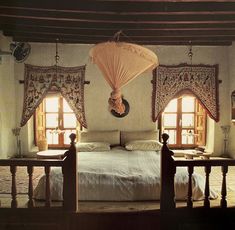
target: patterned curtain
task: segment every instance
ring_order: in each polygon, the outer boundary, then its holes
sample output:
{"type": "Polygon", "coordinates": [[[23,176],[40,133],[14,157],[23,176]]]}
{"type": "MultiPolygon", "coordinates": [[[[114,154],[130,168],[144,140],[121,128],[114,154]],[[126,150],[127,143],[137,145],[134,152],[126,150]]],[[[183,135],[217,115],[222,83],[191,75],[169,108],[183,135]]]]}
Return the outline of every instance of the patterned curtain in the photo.
{"type": "Polygon", "coordinates": [[[218,71],[218,65],[208,66],[210,65],[195,65],[191,66],[184,64],[177,66],[160,66],[154,70],[153,75],[152,114],[153,121],[156,121],[161,113],[172,99],[178,97],[184,93],[189,92],[196,96],[202,105],[206,110],[211,118],[215,120],[216,122],[219,121],[218,88],[218,79],[217,75],[218,71]]]}
{"type": "Polygon", "coordinates": [[[37,66],[25,64],[24,87],[24,100],[22,117],[21,122],[21,127],[25,125],[30,118],[34,113],[36,109],[43,100],[47,93],[51,88],[52,86],[58,88],[62,95],[66,100],[75,114],[77,119],[83,127],[87,128],[84,109],[84,92],[85,70],[85,66],[75,67],[48,66],[37,66]]]}

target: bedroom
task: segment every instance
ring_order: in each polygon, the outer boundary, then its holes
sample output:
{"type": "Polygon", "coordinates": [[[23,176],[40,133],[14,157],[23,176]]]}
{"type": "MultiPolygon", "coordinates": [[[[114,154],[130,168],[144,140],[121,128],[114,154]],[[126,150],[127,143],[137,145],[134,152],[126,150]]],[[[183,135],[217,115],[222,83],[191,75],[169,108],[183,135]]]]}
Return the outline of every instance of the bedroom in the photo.
{"type": "MultiPolygon", "coordinates": [[[[58,44],[60,59],[59,63],[64,66],[77,66],[86,65],[85,81],[90,81],[90,84],[84,86],[85,96],[85,114],[88,124],[89,130],[121,130],[125,131],[150,130],[156,129],[157,123],[152,122],[152,86],[151,82],[152,78],[152,73],[145,73],[138,77],[127,85],[122,90],[123,94],[130,104],[130,112],[126,117],[119,119],[114,117],[108,110],[107,101],[111,90],[97,66],[90,62],[88,53],[92,46],[91,45],[58,44]]],[[[193,51],[194,55],[193,60],[193,64],[200,64],[219,65],[219,79],[223,81],[219,86],[219,91],[220,121],[216,123],[208,117],[207,142],[208,149],[218,156],[223,150],[223,133],[220,125],[231,125],[230,138],[233,138],[234,127],[231,121],[230,108],[230,95],[233,90],[234,81],[233,76],[233,67],[234,45],[231,46],[214,47],[198,46],[193,47],[193,51]]],[[[12,133],[11,129],[18,126],[21,118],[23,102],[23,85],[17,82],[24,79],[24,63],[15,63],[11,56],[3,56],[1,67],[2,84],[1,95],[1,142],[0,146],[1,158],[5,158],[11,156],[16,153],[15,146],[9,143],[15,143],[15,138],[12,133]]],[[[188,52],[189,46],[147,46],[156,53],[162,65],[177,65],[183,63],[189,63],[188,52]]],[[[31,43],[31,52],[26,62],[28,64],[45,66],[55,64],[54,58],[55,54],[55,44],[31,43]]],[[[33,123],[33,119],[32,119],[21,129],[22,153],[29,154],[38,150],[34,148],[33,123]]],[[[1,50],[7,50],[12,39],[1,34],[1,50]]],[[[233,140],[229,140],[229,153],[233,154],[235,148],[233,140]]]]}
{"type": "MultiPolygon", "coordinates": [[[[155,129],[157,124],[153,122],[151,118],[152,90],[152,74],[148,73],[141,75],[122,89],[123,94],[130,104],[130,112],[125,118],[119,119],[111,115],[107,108],[107,101],[110,93],[110,89],[96,65],[92,64],[89,60],[88,52],[93,45],[80,44],[66,44],[58,43],[58,49],[60,58],[59,64],[65,66],[80,66],[86,64],[86,68],[85,79],[91,83],[85,86],[85,112],[89,130],[112,130],[114,129],[127,131],[136,130],[150,130],[155,129]]],[[[216,155],[220,155],[223,150],[223,133],[221,129],[221,125],[230,125],[229,153],[233,156],[235,145],[233,138],[235,130],[234,126],[231,122],[230,107],[231,103],[230,96],[235,87],[234,72],[235,48],[234,44],[227,46],[201,46],[197,45],[193,46],[193,64],[198,64],[219,65],[219,79],[223,81],[219,86],[220,121],[217,123],[208,118],[207,127],[207,148],[216,155]]],[[[15,63],[11,56],[2,56],[1,60],[0,71],[1,76],[0,93],[0,157],[5,158],[9,157],[16,153],[15,138],[11,130],[19,125],[22,111],[23,99],[23,85],[18,83],[18,80],[23,80],[24,74],[24,63],[15,63]]],[[[156,53],[159,59],[161,65],[177,65],[181,63],[189,63],[188,53],[189,47],[187,44],[170,46],[164,45],[149,45],[147,47],[156,53]]],[[[30,42],[31,46],[31,52],[25,63],[35,65],[55,65],[55,43],[36,43],[30,42]]],[[[30,157],[38,151],[34,145],[33,126],[33,119],[31,119],[26,126],[22,127],[21,134],[22,152],[30,157]]],[[[10,37],[4,36],[2,32],[0,39],[1,50],[9,50],[9,46],[12,41],[10,37]]]]}

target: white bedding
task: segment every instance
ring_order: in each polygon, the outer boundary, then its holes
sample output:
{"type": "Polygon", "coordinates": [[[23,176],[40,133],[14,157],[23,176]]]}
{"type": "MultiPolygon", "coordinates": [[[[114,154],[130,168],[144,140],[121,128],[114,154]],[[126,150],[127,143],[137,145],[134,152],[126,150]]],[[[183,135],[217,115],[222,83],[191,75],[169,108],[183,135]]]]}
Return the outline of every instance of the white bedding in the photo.
{"type": "MultiPolygon", "coordinates": [[[[150,151],[128,151],[122,148],[114,148],[109,151],[101,152],[78,152],[79,200],[108,201],[160,200],[160,152],[150,151]]],[[[175,184],[176,200],[185,200],[187,197],[187,192],[188,174],[185,168],[178,168],[175,178],[175,184]]],[[[52,200],[62,200],[62,185],[63,178],[60,168],[52,168],[51,173],[51,192],[52,200]]],[[[204,178],[198,174],[193,174],[193,199],[198,200],[203,199],[203,197],[205,182],[204,178]]],[[[42,176],[34,192],[34,197],[37,199],[45,199],[45,176],[42,176]]],[[[218,198],[215,192],[211,191],[210,198],[218,198]]]]}

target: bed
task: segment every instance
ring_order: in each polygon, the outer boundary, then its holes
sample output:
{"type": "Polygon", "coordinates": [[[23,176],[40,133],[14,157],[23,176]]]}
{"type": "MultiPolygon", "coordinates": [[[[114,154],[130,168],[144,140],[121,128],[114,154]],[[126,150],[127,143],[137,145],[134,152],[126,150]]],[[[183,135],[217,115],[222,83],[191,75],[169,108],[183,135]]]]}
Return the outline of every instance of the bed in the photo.
{"type": "MultiPolygon", "coordinates": [[[[78,188],[79,194],[78,196],[80,201],[135,201],[160,200],[160,183],[161,179],[160,170],[160,157],[161,143],[157,141],[157,131],[149,131],[128,132],[110,131],[102,131],[82,132],[79,138],[80,141],[77,146],[78,156],[78,188]]],[[[175,186],[176,200],[187,200],[188,178],[188,174],[185,168],[178,168],[175,177],[175,186]]],[[[52,168],[50,176],[51,186],[51,196],[52,200],[62,200],[63,180],[62,172],[60,168],[52,168]]],[[[200,174],[193,173],[193,200],[202,200],[204,196],[205,179],[200,174]]],[[[45,176],[42,176],[34,192],[34,198],[40,200],[45,199],[45,176]]],[[[217,198],[217,195],[212,189],[209,196],[213,199],[217,198]]]]}

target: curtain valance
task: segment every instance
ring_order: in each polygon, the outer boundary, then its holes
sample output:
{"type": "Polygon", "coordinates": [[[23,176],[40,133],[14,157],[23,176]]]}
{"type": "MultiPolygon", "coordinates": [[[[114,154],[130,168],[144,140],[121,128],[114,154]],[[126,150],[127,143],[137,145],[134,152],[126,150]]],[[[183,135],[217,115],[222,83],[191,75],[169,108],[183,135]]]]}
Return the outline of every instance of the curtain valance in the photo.
{"type": "Polygon", "coordinates": [[[57,88],[68,103],[75,114],[77,119],[83,127],[87,127],[85,116],[84,107],[84,92],[85,70],[85,66],[73,67],[49,66],[37,66],[25,64],[24,83],[24,100],[22,116],[21,123],[21,127],[25,125],[30,118],[34,113],[36,109],[42,101],[52,86],[57,88]]]}
{"type": "Polygon", "coordinates": [[[202,106],[206,109],[210,117],[216,121],[219,121],[218,88],[218,65],[192,65],[183,64],[176,66],[160,66],[153,71],[153,87],[152,110],[152,117],[153,121],[156,121],[161,113],[172,99],[181,95],[186,91],[190,91],[194,95],[195,95],[200,102],[202,106]]]}

